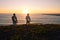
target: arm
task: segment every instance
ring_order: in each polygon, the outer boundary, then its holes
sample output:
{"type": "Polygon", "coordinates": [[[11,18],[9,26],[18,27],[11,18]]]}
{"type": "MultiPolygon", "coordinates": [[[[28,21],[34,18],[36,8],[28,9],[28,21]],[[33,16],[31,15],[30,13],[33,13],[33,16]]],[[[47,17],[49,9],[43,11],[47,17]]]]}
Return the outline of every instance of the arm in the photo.
{"type": "Polygon", "coordinates": [[[31,18],[29,16],[29,18],[31,22],[31,18]]]}
{"type": "Polygon", "coordinates": [[[26,15],[26,19],[27,21],[27,17],[26,15]]]}
{"type": "Polygon", "coordinates": [[[15,17],[16,21],[17,23],[17,17],[15,17]]]}

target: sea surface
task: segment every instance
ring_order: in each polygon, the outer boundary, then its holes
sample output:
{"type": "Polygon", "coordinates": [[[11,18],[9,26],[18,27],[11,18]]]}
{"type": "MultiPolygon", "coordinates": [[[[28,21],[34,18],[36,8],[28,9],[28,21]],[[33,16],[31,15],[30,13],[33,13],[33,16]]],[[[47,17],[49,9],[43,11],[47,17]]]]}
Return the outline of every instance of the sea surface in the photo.
{"type": "MultiPolygon", "coordinates": [[[[47,15],[37,14],[30,14],[31,19],[31,23],[36,23],[49,24],[60,24],[60,16],[51,15],[47,15]]],[[[11,18],[13,14],[0,14],[0,25],[8,25],[12,24],[12,18],[11,18]]],[[[18,24],[26,24],[26,20],[25,17],[26,19],[26,14],[16,14],[18,21],[17,25],[18,24]]]]}

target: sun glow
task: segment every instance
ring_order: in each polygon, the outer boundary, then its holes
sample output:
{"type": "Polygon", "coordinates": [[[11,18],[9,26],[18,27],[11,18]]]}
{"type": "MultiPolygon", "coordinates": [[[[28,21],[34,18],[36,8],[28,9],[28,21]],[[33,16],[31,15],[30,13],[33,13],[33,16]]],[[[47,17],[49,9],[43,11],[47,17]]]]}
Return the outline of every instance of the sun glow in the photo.
{"type": "Polygon", "coordinates": [[[30,10],[27,9],[23,10],[24,15],[25,14],[28,14],[30,12],[28,11],[30,10]]]}

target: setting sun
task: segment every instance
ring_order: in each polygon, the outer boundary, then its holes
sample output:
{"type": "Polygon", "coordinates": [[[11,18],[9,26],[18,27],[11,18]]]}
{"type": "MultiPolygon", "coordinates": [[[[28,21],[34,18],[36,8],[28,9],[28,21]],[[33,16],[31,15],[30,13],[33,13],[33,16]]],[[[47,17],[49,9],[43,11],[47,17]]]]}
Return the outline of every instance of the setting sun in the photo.
{"type": "Polygon", "coordinates": [[[29,11],[30,10],[26,9],[24,10],[23,11],[24,15],[25,14],[29,13],[29,11]]]}

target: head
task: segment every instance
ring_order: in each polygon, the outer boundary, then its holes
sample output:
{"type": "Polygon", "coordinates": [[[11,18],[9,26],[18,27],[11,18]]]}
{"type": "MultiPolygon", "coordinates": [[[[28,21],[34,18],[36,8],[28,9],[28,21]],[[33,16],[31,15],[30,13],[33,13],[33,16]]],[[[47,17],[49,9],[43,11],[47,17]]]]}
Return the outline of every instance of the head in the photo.
{"type": "Polygon", "coordinates": [[[26,15],[29,16],[29,14],[26,15]]]}
{"type": "Polygon", "coordinates": [[[15,16],[15,12],[13,15],[15,16]]]}

